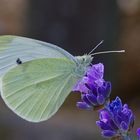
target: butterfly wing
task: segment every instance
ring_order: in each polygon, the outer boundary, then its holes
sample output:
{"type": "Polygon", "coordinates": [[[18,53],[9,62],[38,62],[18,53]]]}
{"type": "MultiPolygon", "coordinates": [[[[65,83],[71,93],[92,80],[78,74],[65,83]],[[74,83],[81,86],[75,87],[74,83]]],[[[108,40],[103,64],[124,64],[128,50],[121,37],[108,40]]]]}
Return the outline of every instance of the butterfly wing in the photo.
{"type": "Polygon", "coordinates": [[[74,57],[66,51],[60,48],[55,45],[48,43],[40,41],[34,39],[24,38],[26,37],[12,36],[8,35],[6,36],[1,36],[0,39],[0,77],[4,74],[5,74],[7,70],[11,68],[17,66],[16,61],[19,57],[23,63],[32,60],[42,58],[68,58],[69,60],[76,61],[74,57]]]}
{"type": "Polygon", "coordinates": [[[71,61],[66,59],[56,58],[49,58],[47,59],[39,59],[30,61],[17,66],[15,68],[11,69],[6,73],[2,79],[1,83],[2,91],[1,95],[6,104],[12,110],[18,115],[26,120],[33,122],[38,122],[43,121],[48,119],[57,111],[64,101],[72,89],[74,85],[78,79],[73,75],[72,71],[75,69],[76,65],[71,61]]]}

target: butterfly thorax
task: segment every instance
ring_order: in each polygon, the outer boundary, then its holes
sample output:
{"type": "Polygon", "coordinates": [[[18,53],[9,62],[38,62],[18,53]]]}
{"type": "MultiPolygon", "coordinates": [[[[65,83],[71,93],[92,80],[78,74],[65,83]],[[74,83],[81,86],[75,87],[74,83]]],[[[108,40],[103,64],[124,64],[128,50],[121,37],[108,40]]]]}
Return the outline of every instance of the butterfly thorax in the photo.
{"type": "Polygon", "coordinates": [[[79,77],[83,77],[85,74],[85,73],[90,65],[92,61],[93,57],[90,55],[85,55],[81,56],[76,56],[77,62],[78,62],[77,65],[76,70],[75,68],[74,74],[79,77]]]}

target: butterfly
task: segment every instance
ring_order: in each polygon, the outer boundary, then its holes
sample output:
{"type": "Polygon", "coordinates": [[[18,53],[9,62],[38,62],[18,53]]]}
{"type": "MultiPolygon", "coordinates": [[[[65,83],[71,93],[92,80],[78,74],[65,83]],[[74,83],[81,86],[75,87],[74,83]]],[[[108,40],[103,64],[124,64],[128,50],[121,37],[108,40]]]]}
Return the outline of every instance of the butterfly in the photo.
{"type": "MultiPolygon", "coordinates": [[[[40,122],[48,119],[55,114],[60,107],[62,105],[66,98],[72,90],[75,84],[83,77],[85,73],[92,61],[94,55],[98,54],[103,52],[91,54],[80,56],[75,57],[63,49],[55,45],[37,40],[24,37],[6,35],[0,37],[0,86],[1,96],[7,106],[14,112],[19,116],[24,119],[31,122],[40,122]]],[[[95,46],[97,47],[93,49],[95,49],[99,46],[95,46]]]]}

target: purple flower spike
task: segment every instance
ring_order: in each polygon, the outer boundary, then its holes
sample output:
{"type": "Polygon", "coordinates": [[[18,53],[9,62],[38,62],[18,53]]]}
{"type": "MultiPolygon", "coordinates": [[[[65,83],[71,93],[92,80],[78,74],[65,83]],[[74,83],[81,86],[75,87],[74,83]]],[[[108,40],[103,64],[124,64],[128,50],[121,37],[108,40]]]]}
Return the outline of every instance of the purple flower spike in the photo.
{"type": "Polygon", "coordinates": [[[100,63],[98,64],[93,65],[90,67],[89,68],[86,74],[82,79],[78,81],[76,85],[74,86],[73,91],[79,91],[83,93],[87,93],[88,89],[85,85],[85,84],[89,85],[93,85],[93,84],[98,86],[102,86],[104,81],[103,77],[104,71],[104,65],[100,63]]]}
{"type": "MultiPolygon", "coordinates": [[[[87,71],[84,77],[79,81],[78,82],[73,89],[73,91],[80,91],[81,93],[81,102],[86,102],[84,103],[88,105],[92,108],[95,108],[97,110],[103,108],[104,106],[108,101],[110,96],[111,90],[111,84],[110,82],[106,82],[103,78],[104,74],[104,65],[100,63],[98,64],[92,65],[87,71]]],[[[82,109],[86,109],[86,106],[85,108],[82,109]]]]}
{"type": "Polygon", "coordinates": [[[137,131],[137,136],[140,137],[140,128],[138,128],[137,131]]]}
{"type": "MultiPolygon", "coordinates": [[[[121,100],[118,96],[116,99],[109,104],[107,105],[105,109],[99,111],[100,116],[100,120],[95,123],[100,127],[102,131],[102,135],[106,137],[116,137],[120,136],[120,137],[127,133],[133,126],[134,120],[134,116],[131,110],[129,109],[127,104],[123,105],[122,104],[121,100]]],[[[139,133],[138,133],[140,136],[140,128],[137,132],[139,131],[139,133]]]]}

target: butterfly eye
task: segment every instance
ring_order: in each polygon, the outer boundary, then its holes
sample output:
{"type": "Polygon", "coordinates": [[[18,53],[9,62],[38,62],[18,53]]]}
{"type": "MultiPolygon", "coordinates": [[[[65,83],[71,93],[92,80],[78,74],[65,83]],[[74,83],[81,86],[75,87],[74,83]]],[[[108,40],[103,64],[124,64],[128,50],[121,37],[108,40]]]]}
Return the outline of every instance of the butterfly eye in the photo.
{"type": "Polygon", "coordinates": [[[18,65],[23,63],[22,62],[19,57],[16,61],[16,62],[18,65]]]}
{"type": "Polygon", "coordinates": [[[83,58],[83,62],[84,61],[87,59],[83,58]]]}

